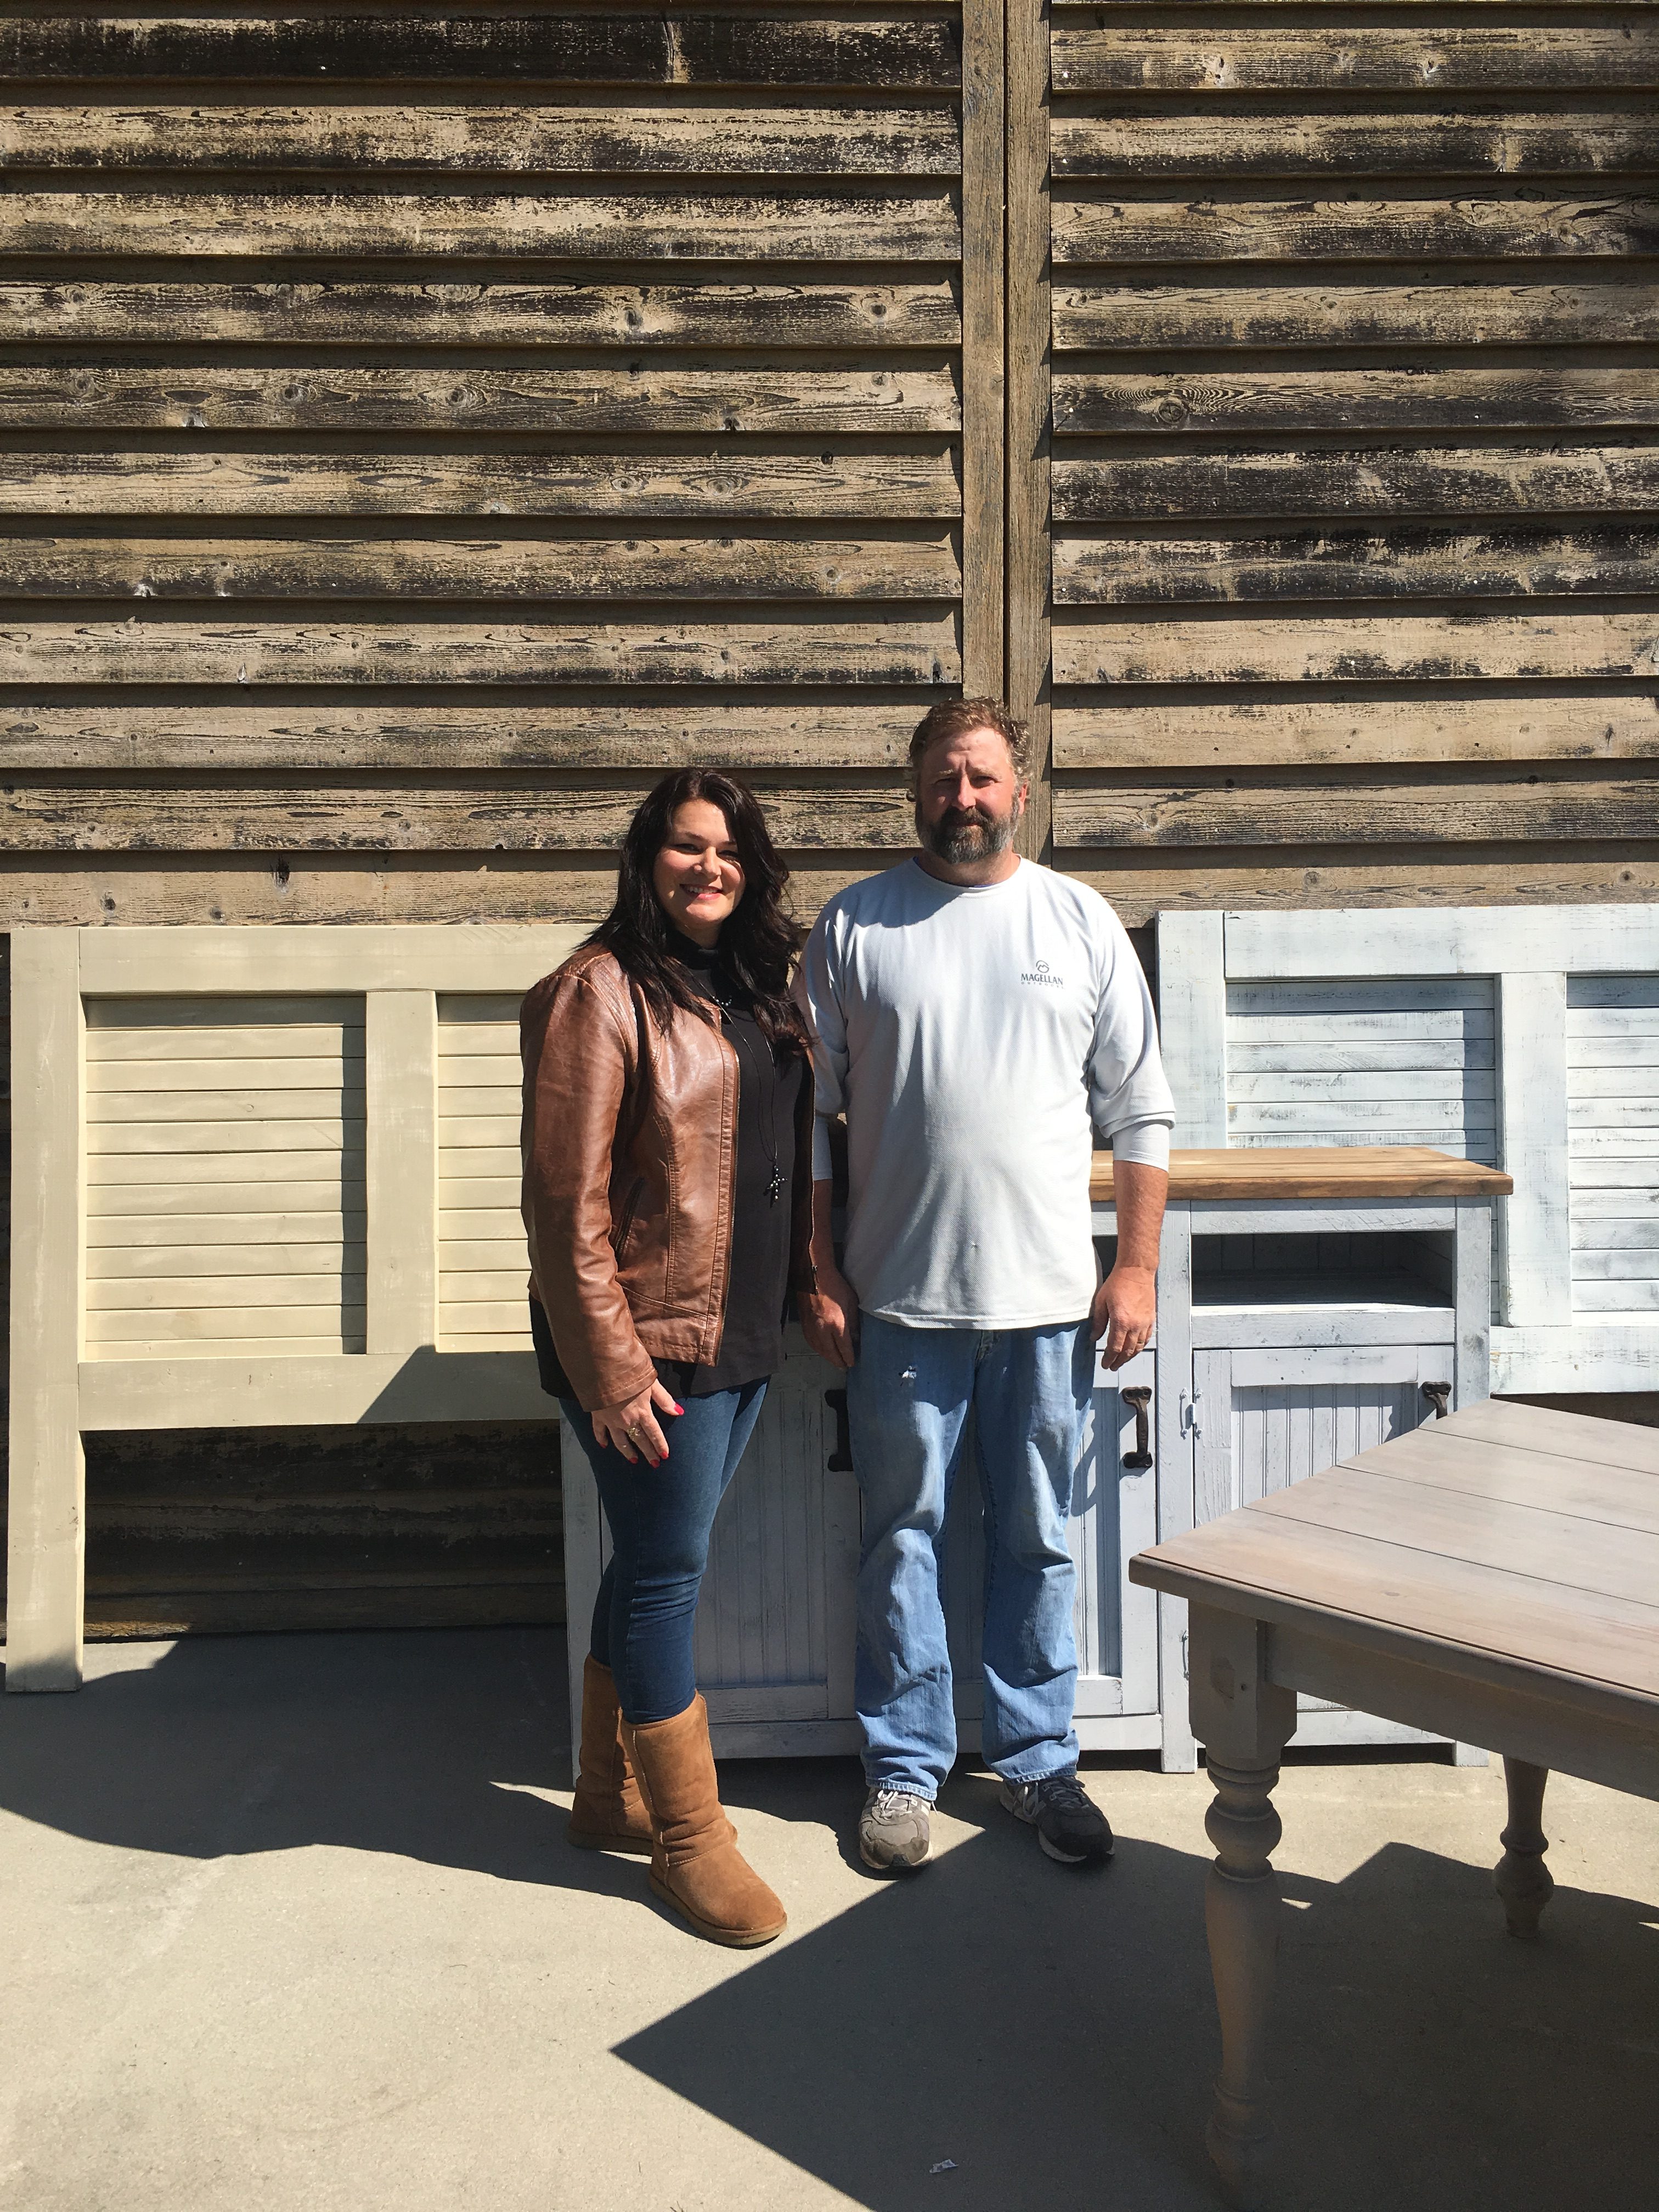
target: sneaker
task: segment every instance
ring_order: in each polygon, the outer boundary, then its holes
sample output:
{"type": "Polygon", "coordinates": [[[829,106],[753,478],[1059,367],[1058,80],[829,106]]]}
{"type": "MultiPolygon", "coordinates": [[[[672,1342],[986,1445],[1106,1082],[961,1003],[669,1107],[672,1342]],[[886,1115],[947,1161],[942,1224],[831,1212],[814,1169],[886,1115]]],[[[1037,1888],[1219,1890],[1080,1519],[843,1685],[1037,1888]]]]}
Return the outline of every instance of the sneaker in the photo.
{"type": "Polygon", "coordinates": [[[1103,1864],[1112,1856],[1115,1843],[1108,1820],[1087,1794],[1075,1769],[1030,1782],[1000,1784],[1000,1802],[1015,1817],[1036,1828],[1041,1847],[1049,1857],[1065,1865],[1103,1864]]]}
{"type": "Polygon", "coordinates": [[[926,1864],[931,1855],[930,1801],[915,1793],[893,1788],[878,1787],[869,1790],[860,1820],[859,1835],[860,1856],[866,1865],[877,1871],[908,1871],[926,1864]]]}

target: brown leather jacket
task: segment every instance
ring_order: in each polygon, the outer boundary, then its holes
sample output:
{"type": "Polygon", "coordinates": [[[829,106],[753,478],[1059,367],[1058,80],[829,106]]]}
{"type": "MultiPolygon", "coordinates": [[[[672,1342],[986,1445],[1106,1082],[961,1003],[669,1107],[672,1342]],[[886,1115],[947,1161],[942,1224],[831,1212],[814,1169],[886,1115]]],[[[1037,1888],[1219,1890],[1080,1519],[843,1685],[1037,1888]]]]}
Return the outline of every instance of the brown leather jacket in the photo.
{"type": "MultiPolygon", "coordinates": [[[[714,1023],[678,1012],[665,1032],[656,1024],[636,988],[608,951],[586,946],[532,988],[521,1006],[523,1212],[529,1244],[532,1291],[546,1311],[560,1362],[585,1410],[626,1402],[653,1382],[653,1358],[712,1364],[723,1335],[731,1244],[739,1075],[737,1054],[714,1023]]],[[[811,1147],[813,1084],[799,1085],[793,1191],[791,1290],[812,1286],[811,1147]]]]}

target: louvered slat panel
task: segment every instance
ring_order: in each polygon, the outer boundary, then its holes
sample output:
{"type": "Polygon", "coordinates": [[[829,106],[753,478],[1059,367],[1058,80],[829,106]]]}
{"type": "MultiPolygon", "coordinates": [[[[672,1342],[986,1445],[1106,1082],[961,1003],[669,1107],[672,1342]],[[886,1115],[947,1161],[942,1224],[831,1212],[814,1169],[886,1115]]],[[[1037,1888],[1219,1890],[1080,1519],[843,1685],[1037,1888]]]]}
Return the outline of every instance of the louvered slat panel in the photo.
{"type": "Polygon", "coordinates": [[[439,1328],[441,1343],[455,1349],[526,1349],[531,1344],[526,1304],[528,1264],[518,1179],[521,1085],[517,998],[497,994],[441,994],[438,1003],[439,1131],[439,1328]]]}
{"type": "Polygon", "coordinates": [[[1659,1316],[1659,975],[1569,976],[1567,985],[1568,1099],[1573,1304],[1577,1312],[1652,1319],[1659,1316]]]}
{"type": "Polygon", "coordinates": [[[84,1327],[88,1358],[199,1356],[362,1352],[365,1335],[364,1022],[361,1000],[265,1000],[251,995],[234,999],[91,1000],[87,1002],[88,1167],[84,1327]]]}

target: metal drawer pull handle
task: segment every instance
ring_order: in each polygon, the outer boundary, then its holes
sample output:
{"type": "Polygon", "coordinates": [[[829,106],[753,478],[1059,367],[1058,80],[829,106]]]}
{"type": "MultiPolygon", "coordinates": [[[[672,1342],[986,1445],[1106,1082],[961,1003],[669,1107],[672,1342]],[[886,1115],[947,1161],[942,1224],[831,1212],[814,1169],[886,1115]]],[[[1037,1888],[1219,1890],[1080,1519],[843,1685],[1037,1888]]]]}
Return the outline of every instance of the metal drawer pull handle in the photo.
{"type": "Polygon", "coordinates": [[[1422,1395],[1433,1407],[1436,1419],[1443,1419],[1448,1416],[1451,1384],[1444,1382],[1425,1382],[1421,1386],[1422,1395]]]}
{"type": "Polygon", "coordinates": [[[1122,1458],[1121,1464],[1125,1470],[1145,1471],[1152,1466],[1149,1432],[1149,1409],[1152,1393],[1149,1386],[1122,1388],[1119,1393],[1121,1399],[1133,1409],[1135,1419],[1135,1449],[1122,1458]]]}
{"type": "Polygon", "coordinates": [[[845,1388],[828,1389],[824,1394],[824,1401],[836,1415],[836,1443],[826,1462],[828,1472],[853,1472],[854,1464],[851,1449],[848,1409],[848,1395],[845,1388]]]}

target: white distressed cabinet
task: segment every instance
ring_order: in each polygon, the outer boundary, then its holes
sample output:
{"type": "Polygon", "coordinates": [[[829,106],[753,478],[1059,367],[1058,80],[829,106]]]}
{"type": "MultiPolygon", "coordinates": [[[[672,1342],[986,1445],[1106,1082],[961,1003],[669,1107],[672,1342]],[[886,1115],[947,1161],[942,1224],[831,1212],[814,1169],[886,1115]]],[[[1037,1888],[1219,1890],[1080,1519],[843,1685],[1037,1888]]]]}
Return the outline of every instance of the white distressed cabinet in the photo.
{"type": "MultiPolygon", "coordinates": [[[[1160,1271],[1157,1395],[1158,1537],[1160,1541],[1488,1394],[1492,1207],[1509,1182],[1492,1169],[1426,1148],[1178,1150],[1174,1156],[1160,1271]]],[[[1186,1723],[1184,1607],[1164,1599],[1160,1624],[1162,1750],[1166,1768],[1188,1767],[1196,1755],[1186,1723]]],[[[1392,1722],[1310,1704],[1297,1728],[1304,1746],[1420,1741],[1392,1722]]],[[[1097,1169],[1097,1194],[1109,1194],[1109,1162],[1097,1169]]]]}
{"type": "Polygon", "coordinates": [[[1158,919],[1158,969],[1165,1055],[1183,1141],[1213,1146],[1423,1145],[1507,1168],[1516,1188],[1498,1207],[1491,1388],[1502,1393],[1648,1392],[1659,1387],[1659,909],[1634,905],[1164,914],[1158,919]]]}

